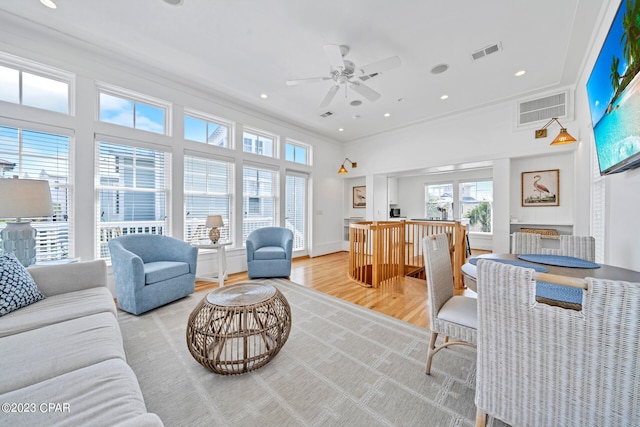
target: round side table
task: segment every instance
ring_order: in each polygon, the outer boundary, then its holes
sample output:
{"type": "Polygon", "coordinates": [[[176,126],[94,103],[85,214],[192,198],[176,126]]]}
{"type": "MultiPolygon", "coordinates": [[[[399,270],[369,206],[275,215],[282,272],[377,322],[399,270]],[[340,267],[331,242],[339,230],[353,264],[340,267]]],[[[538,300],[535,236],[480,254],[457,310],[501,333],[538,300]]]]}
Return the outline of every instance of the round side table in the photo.
{"type": "Polygon", "coordinates": [[[191,354],[199,363],[218,374],[240,374],[260,368],[270,361],[280,350],[288,338],[291,327],[291,311],[288,302],[282,293],[272,285],[255,282],[245,282],[217,289],[207,294],[190,314],[186,332],[187,345],[191,354]]]}

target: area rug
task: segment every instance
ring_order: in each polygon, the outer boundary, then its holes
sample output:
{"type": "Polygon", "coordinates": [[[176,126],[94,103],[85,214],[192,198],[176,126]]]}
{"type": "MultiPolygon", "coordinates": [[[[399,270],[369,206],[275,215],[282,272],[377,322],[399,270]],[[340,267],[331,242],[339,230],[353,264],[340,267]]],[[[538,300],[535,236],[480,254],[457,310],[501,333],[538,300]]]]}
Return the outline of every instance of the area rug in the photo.
{"type": "MultiPolygon", "coordinates": [[[[140,316],[119,313],[119,318],[128,361],[138,378],[149,411],[158,414],[167,426],[474,426],[474,419],[475,351],[464,347],[443,349],[434,359],[431,377],[424,374],[429,331],[393,318],[282,279],[263,280],[277,287],[288,299],[292,312],[292,327],[290,337],[278,355],[264,367],[246,374],[226,376],[214,374],[196,362],[188,351],[185,334],[189,314],[207,292],[198,293],[140,316]]],[[[504,425],[490,420],[489,425],[504,425]]]]}

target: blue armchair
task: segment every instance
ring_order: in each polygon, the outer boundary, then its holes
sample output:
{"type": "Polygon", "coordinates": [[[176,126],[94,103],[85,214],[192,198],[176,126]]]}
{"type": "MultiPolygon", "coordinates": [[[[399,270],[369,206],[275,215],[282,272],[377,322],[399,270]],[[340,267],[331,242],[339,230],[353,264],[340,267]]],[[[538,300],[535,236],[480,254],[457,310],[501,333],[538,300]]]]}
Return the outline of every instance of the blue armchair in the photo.
{"type": "Polygon", "coordinates": [[[148,234],[132,234],[115,238],[108,242],[110,251],[118,306],[123,310],[137,315],[184,297],[194,292],[198,249],[185,242],[168,236],[148,234]]]}
{"type": "Polygon", "coordinates": [[[248,274],[249,278],[282,277],[287,277],[291,274],[291,269],[293,238],[293,234],[291,230],[279,227],[264,227],[255,230],[249,234],[246,243],[248,274]]]}

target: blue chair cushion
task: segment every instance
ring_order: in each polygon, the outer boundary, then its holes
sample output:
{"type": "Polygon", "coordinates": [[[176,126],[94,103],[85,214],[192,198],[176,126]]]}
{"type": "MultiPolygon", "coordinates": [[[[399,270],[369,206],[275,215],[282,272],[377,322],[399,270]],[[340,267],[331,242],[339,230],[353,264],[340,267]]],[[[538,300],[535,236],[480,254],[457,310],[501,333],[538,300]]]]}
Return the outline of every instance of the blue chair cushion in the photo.
{"type": "Polygon", "coordinates": [[[286,253],[283,247],[275,246],[266,246],[258,249],[254,252],[254,260],[265,260],[282,259],[286,259],[286,253]]]}
{"type": "Polygon", "coordinates": [[[159,261],[155,262],[144,263],[145,284],[151,284],[163,281],[186,274],[189,274],[189,264],[185,262],[165,261],[159,261]]]}

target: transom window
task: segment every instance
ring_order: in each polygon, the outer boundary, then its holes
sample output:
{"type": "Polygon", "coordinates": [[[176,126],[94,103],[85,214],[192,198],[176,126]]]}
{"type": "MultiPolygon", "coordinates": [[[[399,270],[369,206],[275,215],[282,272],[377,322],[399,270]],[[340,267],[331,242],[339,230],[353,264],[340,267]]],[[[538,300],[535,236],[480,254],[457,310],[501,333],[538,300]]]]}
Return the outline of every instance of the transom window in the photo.
{"type": "MultiPolygon", "coordinates": [[[[31,218],[33,227],[37,230],[36,239],[36,261],[40,262],[68,258],[71,252],[70,243],[73,239],[71,237],[71,195],[72,185],[69,172],[69,150],[70,136],[18,128],[0,126],[0,179],[9,179],[13,176],[17,176],[22,179],[40,179],[49,181],[53,206],[54,216],[47,218],[31,218]]],[[[6,218],[0,221],[0,229],[5,227],[6,218]]]]}
{"type": "Polygon", "coordinates": [[[285,160],[306,165],[310,163],[309,158],[309,147],[301,143],[295,142],[288,140],[285,144],[285,160]]]}
{"type": "Polygon", "coordinates": [[[165,102],[149,98],[142,95],[137,96],[129,94],[125,91],[119,92],[115,89],[107,89],[98,87],[99,101],[99,120],[103,122],[111,123],[127,127],[160,134],[168,134],[166,125],[169,117],[169,104],[165,102]]]}
{"type": "Polygon", "coordinates": [[[231,124],[218,119],[206,119],[195,115],[195,114],[185,114],[184,119],[184,138],[188,140],[204,143],[221,147],[229,148],[229,137],[231,134],[231,124]]]}
{"type": "Polygon", "coordinates": [[[27,106],[66,114],[70,114],[70,92],[74,78],[73,74],[17,58],[4,54],[0,54],[0,100],[27,106]]]}
{"type": "Polygon", "coordinates": [[[275,138],[271,135],[252,130],[243,132],[243,151],[269,157],[274,157],[275,138]]]}

